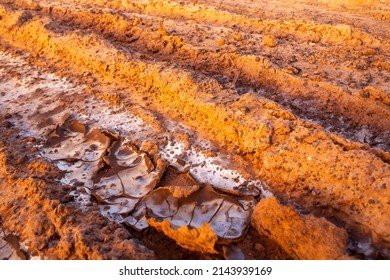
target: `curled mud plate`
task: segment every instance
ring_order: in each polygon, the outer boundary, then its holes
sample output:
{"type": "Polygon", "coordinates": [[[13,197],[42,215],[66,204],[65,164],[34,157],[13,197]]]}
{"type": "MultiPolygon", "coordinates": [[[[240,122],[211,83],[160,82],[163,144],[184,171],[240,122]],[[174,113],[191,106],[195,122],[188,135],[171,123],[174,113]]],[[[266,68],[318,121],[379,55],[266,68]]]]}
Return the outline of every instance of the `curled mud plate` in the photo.
{"type": "Polygon", "coordinates": [[[157,157],[155,165],[145,152],[139,151],[136,146],[107,131],[102,131],[96,128],[92,129],[69,117],[63,124],[59,125],[49,134],[49,138],[42,153],[43,156],[55,162],[58,168],[65,173],[64,181],[78,188],[73,194],[82,192],[89,194],[96,199],[102,214],[113,220],[129,225],[138,230],[143,230],[150,225],[163,232],[185,248],[206,253],[218,253],[215,249],[215,243],[219,241],[226,242],[242,238],[250,223],[250,218],[255,202],[255,198],[246,196],[236,197],[216,192],[211,185],[202,186],[187,173],[180,173],[176,168],[169,166],[167,171],[167,163],[157,157]],[[163,186],[159,182],[164,175],[163,186]]]}

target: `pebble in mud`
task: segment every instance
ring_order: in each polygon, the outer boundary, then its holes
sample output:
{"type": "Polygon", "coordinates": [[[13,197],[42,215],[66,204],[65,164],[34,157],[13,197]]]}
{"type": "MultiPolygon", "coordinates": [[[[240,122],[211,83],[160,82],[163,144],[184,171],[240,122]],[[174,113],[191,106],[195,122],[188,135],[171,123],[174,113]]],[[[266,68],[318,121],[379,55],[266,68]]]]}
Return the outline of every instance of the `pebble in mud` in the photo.
{"type": "Polygon", "coordinates": [[[263,39],[263,44],[268,47],[272,47],[270,48],[277,46],[278,42],[277,39],[270,35],[265,35],[263,39]]]}
{"type": "Polygon", "coordinates": [[[239,108],[240,111],[245,114],[250,113],[250,109],[246,106],[243,106],[239,108]]]}
{"type": "Polygon", "coordinates": [[[297,57],[294,55],[292,55],[289,60],[290,63],[293,63],[298,61],[297,57]]]}
{"type": "Polygon", "coordinates": [[[72,201],[73,201],[74,197],[70,195],[66,195],[64,196],[60,199],[61,204],[62,203],[68,203],[72,201]]]}
{"type": "Polygon", "coordinates": [[[220,47],[221,46],[225,45],[226,42],[225,39],[222,38],[218,40],[217,43],[220,47]]]}

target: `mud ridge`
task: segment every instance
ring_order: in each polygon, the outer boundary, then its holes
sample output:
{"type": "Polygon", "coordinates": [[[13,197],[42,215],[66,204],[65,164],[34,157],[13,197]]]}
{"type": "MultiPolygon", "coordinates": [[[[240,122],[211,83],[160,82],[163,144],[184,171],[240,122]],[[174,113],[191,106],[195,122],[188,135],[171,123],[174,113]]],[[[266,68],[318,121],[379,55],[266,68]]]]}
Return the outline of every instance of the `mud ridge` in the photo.
{"type": "MultiPolygon", "coordinates": [[[[145,57],[149,60],[168,62],[191,68],[216,78],[219,82],[224,81],[224,76],[230,80],[221,84],[226,88],[236,87],[238,93],[260,94],[279,103],[288,108],[296,115],[313,122],[317,122],[330,131],[340,133],[349,138],[362,143],[367,143],[377,148],[387,151],[389,147],[388,139],[389,123],[389,104],[388,96],[384,90],[377,87],[367,86],[371,81],[372,73],[361,74],[370,81],[359,86],[359,90],[345,90],[342,86],[330,84],[326,72],[324,75],[314,69],[316,76],[309,79],[300,77],[302,69],[293,65],[282,62],[284,66],[279,66],[281,59],[291,60],[291,57],[284,57],[274,62],[263,55],[245,55],[245,51],[231,51],[222,49],[215,55],[215,46],[211,49],[202,49],[190,43],[186,42],[188,38],[175,35],[168,35],[166,29],[160,25],[156,26],[149,21],[134,15],[118,15],[115,10],[109,12],[97,11],[90,12],[78,9],[47,6],[40,6],[46,16],[48,14],[61,22],[48,25],[58,32],[64,27],[74,23],[76,29],[92,29],[103,36],[120,50],[124,49],[129,50],[138,57],[145,57]],[[362,108],[357,115],[356,107],[362,108]]],[[[235,45],[247,42],[248,46],[252,41],[243,38],[251,35],[231,32],[234,38],[242,38],[233,41],[235,45]]],[[[310,57],[326,65],[327,61],[313,53],[310,57]]],[[[349,77],[357,71],[354,69],[348,69],[349,77]]],[[[294,56],[295,60],[305,60],[308,58],[294,56]]],[[[345,75],[346,69],[342,73],[336,75],[345,75]]],[[[327,67],[335,68],[330,63],[327,67]]],[[[352,80],[360,79],[357,77],[352,80]]]]}
{"type": "MultiPolygon", "coordinates": [[[[4,68],[10,70],[11,76],[2,76],[2,108],[10,113],[5,117],[6,121],[2,127],[20,127],[24,136],[30,135],[27,140],[42,157],[49,159],[63,172],[61,180],[56,182],[56,187],[62,190],[60,194],[60,204],[78,206],[85,214],[98,209],[106,217],[120,222],[122,214],[126,217],[131,210],[131,202],[140,194],[136,191],[143,188],[147,192],[155,183],[149,184],[147,177],[156,173],[142,174],[154,165],[148,157],[157,153],[155,148],[158,143],[162,149],[162,156],[174,164],[177,156],[187,161],[185,169],[190,168],[185,172],[172,171],[164,173],[164,178],[160,183],[176,197],[180,194],[187,196],[199,188],[198,184],[188,172],[200,171],[203,181],[209,177],[205,169],[213,172],[215,187],[227,193],[239,194],[240,207],[248,207],[249,211],[253,205],[245,202],[246,189],[257,196],[260,191],[253,193],[253,187],[259,183],[249,184],[236,172],[222,167],[220,163],[212,163],[200,153],[201,158],[196,160],[197,150],[189,149],[187,157],[181,151],[181,145],[174,143],[167,144],[151,142],[153,138],[150,133],[151,128],[139,121],[131,124],[134,117],[116,112],[111,109],[109,118],[103,114],[107,105],[90,99],[84,100],[78,91],[83,87],[74,87],[68,82],[42,73],[37,69],[31,68],[21,60],[2,55],[2,75],[4,68]],[[84,125],[70,118],[66,108],[59,110],[48,110],[52,112],[48,115],[41,105],[46,102],[52,108],[60,107],[65,99],[74,114],[80,114],[91,123],[90,117],[95,117],[98,109],[99,115],[96,121],[109,127],[111,123],[115,124],[115,131],[129,135],[130,131],[141,138],[143,129],[149,130],[148,142],[141,145],[149,152],[140,152],[135,145],[106,130],[101,130],[84,125]],[[115,173],[118,178],[128,178],[120,181],[122,188],[107,183],[115,181],[115,173]],[[20,80],[19,72],[14,72],[13,65],[23,70],[24,80],[20,80]],[[121,120],[126,120],[126,124],[121,130],[117,130],[121,120]],[[91,106],[92,114],[82,110],[91,106]],[[183,183],[191,185],[188,192],[183,183]],[[196,164],[199,160],[203,161],[201,167],[196,164]],[[216,179],[221,176],[221,183],[216,179]],[[36,93],[43,95],[37,98],[36,93]],[[42,141],[47,143],[42,146],[42,141]],[[226,188],[226,184],[232,189],[226,188]],[[24,112],[23,116],[18,114],[24,112]]],[[[225,244],[212,251],[213,257],[206,254],[188,252],[177,246],[169,258],[182,258],[178,256],[189,258],[221,258],[216,252],[222,252],[230,258],[232,253],[244,249],[249,259],[261,253],[271,259],[277,257],[280,253],[268,253],[266,247],[273,249],[278,247],[263,241],[260,252],[252,249],[245,237],[241,248],[231,249],[231,245],[225,244]]],[[[167,256],[160,253],[167,246],[172,249],[172,242],[160,237],[157,247],[151,240],[155,239],[156,231],[143,230],[144,234],[138,235],[133,230],[129,230],[157,251],[156,257],[167,256]]],[[[227,209],[219,207],[222,212],[213,223],[217,233],[221,230],[234,227],[227,225],[219,228],[218,224],[222,222],[223,215],[227,209]]],[[[40,168],[39,162],[34,162],[27,170],[40,172],[40,178],[44,179],[47,168],[40,168]]],[[[20,163],[33,161],[33,153],[28,157],[21,155],[18,146],[14,146],[16,155],[21,158],[20,163]]],[[[102,242],[92,236],[93,240],[87,236],[83,237],[88,240],[87,248],[93,247],[94,242],[102,242]]],[[[8,226],[17,220],[15,216],[4,217],[8,226]]],[[[51,259],[56,256],[42,249],[40,255],[51,259]]],[[[55,235],[61,244],[68,243],[65,235],[55,235]]],[[[78,255],[78,258],[99,258],[98,254],[78,255]]],[[[221,203],[226,205],[225,200],[233,201],[225,195],[213,194],[219,198],[226,198],[221,203]]],[[[224,161],[219,156],[213,155],[213,161],[224,161]]],[[[165,165],[157,164],[156,169],[164,171],[165,165]]],[[[208,206],[204,205],[200,208],[206,215],[208,206]]],[[[60,258],[72,257],[65,252],[60,258]]],[[[153,156],[153,161],[162,162],[158,157],[153,156]]],[[[249,226],[247,214],[244,228],[249,226]]],[[[108,245],[112,240],[108,235],[106,239],[108,245]]],[[[26,235],[17,230],[24,240],[26,235]]],[[[37,215],[33,212],[29,212],[33,218],[37,215]]],[[[84,223],[90,223],[94,220],[84,220],[84,223]]],[[[197,218],[190,218],[195,224],[197,218]]],[[[192,250],[199,251],[197,247],[192,247],[192,250]]],[[[19,215],[20,219],[24,219],[25,215],[19,215]]],[[[181,220],[177,215],[176,222],[181,220]]],[[[168,170],[176,170],[173,166],[168,170]]],[[[189,199],[190,205],[195,203],[189,199]]],[[[105,230],[100,234],[108,234],[105,230]]],[[[36,242],[34,238],[28,242],[36,242]]],[[[243,237],[236,236],[240,241],[243,237]]],[[[184,242],[181,247],[187,247],[184,242]]],[[[63,216],[60,212],[58,218],[63,216]]],[[[176,138],[181,135],[176,133],[176,138]]]]}
{"type": "MultiPolygon", "coordinates": [[[[157,119],[170,119],[184,124],[200,138],[209,140],[233,157],[251,165],[248,170],[268,186],[281,203],[295,204],[304,212],[327,218],[348,231],[351,244],[358,244],[361,239],[373,244],[374,254],[386,256],[388,252],[390,219],[389,214],[389,181],[390,177],[389,152],[390,111],[388,97],[388,43],[348,26],[323,25],[311,22],[290,22],[276,20],[256,20],[244,14],[236,14],[209,6],[171,1],[112,1],[107,6],[89,1],[71,1],[54,7],[44,1],[12,1],[0,5],[0,36],[3,49],[19,50],[30,54],[30,62],[54,70],[79,82],[86,81],[91,92],[100,90],[109,102],[120,104],[136,104],[146,112],[144,121],[162,131],[167,130],[166,122],[157,119]],[[270,34],[270,27],[289,27],[287,34],[270,34]],[[196,26],[196,30],[185,33],[191,24],[186,21],[204,22],[206,15],[209,20],[196,26]],[[242,32],[247,26],[258,27],[259,32],[242,32]],[[248,43],[262,41],[261,47],[248,43]],[[157,24],[152,21],[159,18],[162,22],[157,24]],[[348,77],[338,75],[346,71],[348,77]]],[[[174,205],[176,189],[152,190],[156,187],[152,184],[140,201],[124,205],[122,214],[136,210],[135,220],[127,221],[131,227],[144,219],[185,248],[183,237],[204,236],[208,241],[206,248],[210,248],[215,242],[216,227],[203,227],[199,232],[185,227],[177,234],[182,225],[167,228],[167,223],[176,219],[174,213],[167,214],[159,204],[156,208],[147,206],[156,201],[152,196],[160,192],[174,205]]],[[[59,158],[67,169],[70,163],[78,162],[93,173],[104,171],[109,172],[99,180],[119,181],[115,194],[94,182],[88,180],[83,183],[95,185],[93,196],[98,200],[116,199],[122,201],[135,198],[133,194],[123,199],[122,192],[125,188],[120,176],[99,164],[110,162],[109,166],[118,165],[119,158],[101,155],[89,161],[90,151],[68,158],[59,158]]],[[[99,141],[91,151],[106,151],[109,155],[116,154],[115,148],[108,149],[107,143],[99,141]]],[[[154,168],[143,155],[143,164],[134,166],[150,171],[154,168]]],[[[193,204],[189,203],[183,208],[187,214],[194,214],[193,204]]],[[[178,155],[176,167],[186,166],[178,155]]],[[[203,195],[190,188],[188,196],[203,195]]],[[[49,115],[64,110],[52,107],[49,115]]],[[[296,224],[304,227],[311,217],[296,224]]],[[[242,190],[230,188],[229,196],[242,190]]],[[[229,188],[223,183],[219,191],[224,192],[229,188]]],[[[252,192],[251,187],[244,187],[246,194],[252,192]]],[[[197,171],[204,172],[200,162],[197,171]]],[[[59,122],[51,120],[51,127],[59,122]]],[[[189,149],[189,144],[183,146],[183,150],[189,149]]],[[[7,91],[3,95],[8,103],[7,91]]],[[[217,236],[222,238],[228,230],[217,236]]],[[[192,220],[185,218],[189,226],[192,220]]]]}

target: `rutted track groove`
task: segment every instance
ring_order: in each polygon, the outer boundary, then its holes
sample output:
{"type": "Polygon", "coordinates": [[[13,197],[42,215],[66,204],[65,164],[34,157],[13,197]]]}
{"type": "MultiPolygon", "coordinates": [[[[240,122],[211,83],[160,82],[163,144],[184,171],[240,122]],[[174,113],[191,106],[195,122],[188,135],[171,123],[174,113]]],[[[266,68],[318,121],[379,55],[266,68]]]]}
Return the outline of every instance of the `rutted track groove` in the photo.
{"type": "MultiPolygon", "coordinates": [[[[389,215],[389,184],[390,176],[389,157],[390,105],[385,81],[389,75],[381,71],[386,68],[386,61],[382,64],[372,64],[370,70],[381,76],[378,82],[384,89],[362,85],[351,93],[341,87],[329,84],[325,75],[317,79],[304,79],[298,74],[286,73],[287,65],[275,66],[275,60],[261,55],[242,55],[226,49],[215,52],[216,48],[202,50],[193,42],[167,31],[171,27],[153,26],[149,18],[128,12],[144,13],[158,17],[171,15],[173,10],[177,12],[171,19],[201,20],[214,9],[207,9],[187,15],[193,7],[180,7],[174,2],[165,10],[161,8],[167,1],[148,2],[131,5],[126,0],[124,6],[118,1],[110,2],[114,10],[79,10],[79,6],[68,6],[51,7],[44,3],[30,8],[22,1],[10,1],[29,10],[19,11],[6,4],[0,6],[0,36],[4,44],[28,52],[41,64],[68,68],[77,77],[89,72],[93,81],[91,86],[98,85],[103,89],[110,88],[121,92],[120,97],[141,104],[162,115],[187,124],[203,137],[215,142],[228,151],[253,164],[253,170],[282,200],[296,202],[304,209],[346,225],[354,234],[369,236],[379,251],[388,247],[390,222],[389,215]],[[306,122],[305,117],[327,126],[336,123],[336,128],[324,128],[319,125],[306,122]],[[248,89],[245,94],[239,90],[227,89],[229,85],[248,89]],[[263,91],[263,95],[281,103],[273,102],[252,91],[263,91]],[[330,133],[329,130],[342,133],[346,138],[330,133]],[[134,94],[125,88],[130,85],[135,88],[134,94]],[[286,110],[280,104],[290,106],[291,111],[286,110]],[[353,142],[347,138],[358,139],[361,143],[353,142]],[[120,15],[112,15],[117,10],[120,15]]],[[[302,30],[291,31],[293,45],[298,42],[303,31],[302,39],[325,46],[352,44],[362,52],[366,51],[371,60],[380,59],[388,53],[388,45],[366,33],[347,30],[348,36],[339,41],[330,36],[340,27],[325,26],[325,36],[318,39],[308,26],[303,24],[302,30]]],[[[231,24],[232,18],[243,24],[239,28],[231,26],[231,30],[243,29],[248,25],[257,30],[257,24],[243,16],[217,11],[213,14],[217,22],[216,26],[231,24]]],[[[260,29],[261,36],[268,35],[269,29],[260,29]]],[[[79,1],[85,5],[92,1],[79,1]]]]}
{"type": "MultiPolygon", "coordinates": [[[[337,132],[362,143],[367,143],[378,148],[388,150],[390,146],[389,138],[390,120],[389,95],[380,88],[366,87],[371,81],[372,74],[368,72],[353,77],[355,69],[345,67],[336,76],[346,76],[340,81],[341,87],[329,83],[326,72],[320,72],[310,79],[304,79],[288,72],[302,70],[283,62],[283,67],[278,66],[279,60],[273,61],[262,55],[242,55],[233,51],[225,50],[215,53],[215,47],[208,49],[200,48],[184,41],[188,40],[175,35],[167,35],[167,31],[161,26],[157,26],[151,21],[140,18],[135,15],[117,14],[115,10],[100,10],[86,11],[76,7],[56,7],[51,5],[42,5],[43,15],[49,15],[60,22],[49,24],[54,31],[61,32],[61,27],[68,26],[71,30],[88,29],[102,35],[118,49],[125,49],[139,57],[145,57],[151,60],[178,64],[183,67],[190,67],[200,72],[216,77],[218,81],[223,81],[225,76],[230,80],[225,87],[239,87],[244,88],[244,92],[251,92],[255,91],[288,107],[297,116],[319,123],[331,131],[337,132]],[[345,90],[344,83],[357,84],[360,90],[353,90],[352,96],[350,89],[345,90]],[[355,107],[362,108],[357,114],[355,107]],[[371,97],[366,98],[361,95],[371,97]]],[[[322,63],[330,71],[334,71],[334,61],[330,65],[324,57],[328,55],[329,51],[319,55],[313,53],[310,57],[322,63]]],[[[361,47],[354,56],[358,56],[367,51],[367,47],[361,47]]],[[[304,59],[306,48],[298,58],[304,59]]],[[[242,34],[238,33],[232,36],[238,36],[242,42],[242,34]]],[[[338,55],[339,51],[335,49],[334,56],[338,55]]],[[[306,70],[317,72],[316,68],[306,70]]],[[[289,56],[279,58],[289,60],[289,56]]],[[[384,79],[390,79],[390,77],[385,75],[384,79]]]]}
{"type": "MultiPolygon", "coordinates": [[[[193,145],[186,151],[181,151],[186,144],[178,140],[181,134],[177,132],[173,135],[167,132],[162,135],[146,124],[126,112],[120,113],[83,92],[83,87],[76,87],[65,81],[46,74],[29,66],[23,61],[14,59],[7,55],[1,54],[1,64],[7,70],[1,69],[2,79],[0,84],[1,92],[1,109],[8,112],[6,119],[10,120],[7,125],[21,128],[21,134],[15,137],[28,136],[26,141],[41,142],[32,137],[44,138],[44,148],[39,144],[35,147],[45,159],[50,159],[65,175],[53,186],[61,190],[60,199],[64,207],[72,205],[73,198],[85,213],[96,213],[94,205],[99,207],[103,215],[119,222],[130,213],[142,195],[149,201],[154,201],[156,213],[164,213],[164,200],[155,195],[151,198],[145,196],[156,184],[167,163],[175,164],[177,160],[181,160],[181,167],[186,168],[187,172],[181,173],[170,167],[159,184],[166,193],[172,193],[174,201],[181,194],[180,205],[184,201],[197,212],[201,210],[192,221],[191,238],[199,231],[201,238],[205,230],[212,240],[203,251],[215,253],[222,252],[222,248],[213,249],[219,235],[223,239],[226,231],[234,227],[237,233],[230,232],[228,239],[241,239],[249,225],[250,214],[254,204],[253,197],[246,197],[246,191],[252,195],[259,196],[261,185],[257,180],[250,183],[237,172],[223,167],[225,160],[216,153],[211,157],[206,156],[193,145]],[[141,145],[149,152],[140,152],[136,146],[110,132],[88,127],[69,118],[69,112],[91,123],[101,125],[132,138],[137,137],[136,141],[148,140],[141,145]],[[200,189],[200,184],[193,179],[189,172],[201,172],[203,183],[210,181],[210,175],[202,172],[202,167],[213,173],[211,184],[225,195],[210,191],[211,185],[206,193],[212,195],[195,207],[204,192],[200,189]],[[208,198],[213,203],[226,204],[244,208],[245,216],[235,210],[231,218],[225,207],[208,220],[207,212],[212,213],[214,205],[207,205],[208,198]],[[125,188],[121,191],[111,174],[117,174],[123,177],[121,184],[125,188]],[[41,105],[47,103],[52,108],[60,108],[47,114],[41,105]],[[23,68],[24,79],[20,80],[18,71],[14,72],[13,65],[19,69],[23,68]],[[208,221],[215,231],[201,224],[208,221]],[[5,72],[17,73],[16,77],[4,75],[5,72]],[[157,154],[157,147],[161,148],[162,161],[157,154]],[[156,162],[155,171],[150,158],[151,154],[156,162]],[[63,125],[56,126],[55,122],[62,123],[61,119],[67,119],[63,125]],[[107,110],[110,114],[105,116],[103,112],[107,110]],[[198,166],[198,161],[202,161],[202,166],[198,166]],[[183,166],[183,160],[188,162],[183,166]],[[143,136],[145,129],[147,134],[143,136]]],[[[129,251],[118,252],[116,245],[112,243],[113,248],[112,256],[99,252],[100,245],[82,258],[92,258],[124,256],[130,257],[129,251]]],[[[50,255],[42,255],[50,258],[54,256],[69,257],[79,257],[82,250],[74,252],[64,251],[55,243],[50,245],[51,249],[50,255]]],[[[5,161],[1,161],[1,171],[6,173],[0,173],[0,189],[5,195],[5,201],[9,201],[10,196],[5,189],[5,183],[10,156],[5,161]]],[[[155,238],[159,239],[156,255],[161,257],[164,246],[161,242],[166,240],[153,234],[140,235],[141,239],[147,242],[155,238]]],[[[149,217],[149,213],[143,213],[143,222],[149,219],[155,220],[155,227],[159,229],[160,216],[149,217]]],[[[180,210],[181,215],[176,215],[172,225],[177,225],[180,219],[186,219],[184,211],[180,210]]],[[[34,162],[32,170],[32,177],[36,168],[49,168],[40,162],[34,162]]],[[[183,247],[201,251],[197,246],[188,246],[193,240],[181,243],[183,247]]],[[[172,210],[189,208],[176,204],[171,204],[172,210]]],[[[50,182],[43,171],[41,184],[50,182]]],[[[66,238],[66,233],[58,229],[62,233],[54,239],[66,238]]],[[[13,219],[2,216],[9,226],[13,219]]],[[[45,252],[43,245],[33,244],[40,247],[39,251],[45,252]]],[[[96,227],[87,220],[83,220],[92,228],[96,227]]],[[[64,219],[59,212],[55,220],[64,219]]],[[[23,196],[29,202],[31,196],[23,196]]],[[[31,218],[38,219],[35,214],[31,214],[31,218]]],[[[7,209],[8,203],[0,206],[7,209]]],[[[25,240],[25,230],[21,234],[25,240]]],[[[198,256],[192,252],[191,258],[198,256]]],[[[5,133],[2,125],[0,132],[5,133]]],[[[168,255],[170,259],[177,255],[168,255]]],[[[147,227],[145,222],[141,229],[147,227]]],[[[35,157],[31,153],[30,160],[35,157]]],[[[147,257],[139,253],[139,257],[147,257]]],[[[66,239],[61,242],[69,243],[66,239]]],[[[27,181],[26,186],[32,183],[27,181]]],[[[25,212],[29,213],[28,206],[25,212]]],[[[109,234],[105,240],[110,238],[109,234]]]]}

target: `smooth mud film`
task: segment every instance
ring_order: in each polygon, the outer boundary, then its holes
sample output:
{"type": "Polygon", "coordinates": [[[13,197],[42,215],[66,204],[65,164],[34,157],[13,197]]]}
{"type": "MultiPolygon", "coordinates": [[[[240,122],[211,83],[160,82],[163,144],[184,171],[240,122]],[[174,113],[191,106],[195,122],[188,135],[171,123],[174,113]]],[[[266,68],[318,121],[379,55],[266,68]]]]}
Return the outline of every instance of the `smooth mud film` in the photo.
{"type": "Polygon", "coordinates": [[[340,259],[390,259],[390,83],[389,4],[385,1],[298,1],[283,0],[259,1],[177,1],[173,0],[111,1],[73,0],[67,1],[21,0],[0,0],[0,196],[0,259],[340,259]]]}

